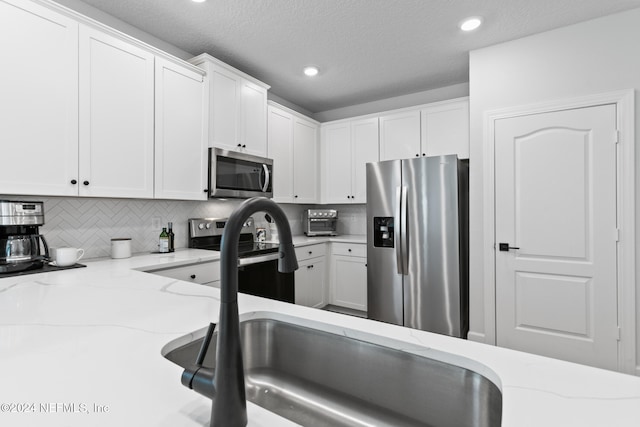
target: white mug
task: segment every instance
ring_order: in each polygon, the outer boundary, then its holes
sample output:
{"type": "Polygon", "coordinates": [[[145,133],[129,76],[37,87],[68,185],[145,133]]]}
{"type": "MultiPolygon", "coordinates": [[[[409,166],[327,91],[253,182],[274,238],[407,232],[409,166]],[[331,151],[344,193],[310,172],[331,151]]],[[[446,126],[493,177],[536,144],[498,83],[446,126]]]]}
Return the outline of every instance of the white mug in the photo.
{"type": "Polygon", "coordinates": [[[54,264],[59,267],[64,267],[73,265],[83,257],[84,253],[84,249],[72,248],[56,248],[54,258],[54,264]]]}

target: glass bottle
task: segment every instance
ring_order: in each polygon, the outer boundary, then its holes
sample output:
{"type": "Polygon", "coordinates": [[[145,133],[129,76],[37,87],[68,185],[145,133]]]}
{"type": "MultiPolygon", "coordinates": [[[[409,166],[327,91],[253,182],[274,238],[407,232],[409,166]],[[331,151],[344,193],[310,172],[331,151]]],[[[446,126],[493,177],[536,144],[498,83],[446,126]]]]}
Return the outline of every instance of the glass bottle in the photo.
{"type": "Polygon", "coordinates": [[[168,253],[169,251],[169,235],[168,235],[166,227],[163,227],[161,234],[160,232],[159,241],[159,252],[162,253],[168,253]]]}
{"type": "Polygon", "coordinates": [[[174,252],[175,250],[175,235],[172,228],[173,226],[172,222],[168,222],[168,233],[169,242],[168,246],[169,252],[174,252]]]}

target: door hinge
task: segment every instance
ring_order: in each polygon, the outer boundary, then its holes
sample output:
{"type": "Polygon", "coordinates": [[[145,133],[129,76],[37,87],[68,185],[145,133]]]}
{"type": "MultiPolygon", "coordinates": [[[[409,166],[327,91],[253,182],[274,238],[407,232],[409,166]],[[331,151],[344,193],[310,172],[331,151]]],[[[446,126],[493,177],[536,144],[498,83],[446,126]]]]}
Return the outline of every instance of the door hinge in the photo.
{"type": "Polygon", "coordinates": [[[620,134],[619,130],[615,130],[614,133],[614,144],[618,144],[620,139],[620,134]]]}

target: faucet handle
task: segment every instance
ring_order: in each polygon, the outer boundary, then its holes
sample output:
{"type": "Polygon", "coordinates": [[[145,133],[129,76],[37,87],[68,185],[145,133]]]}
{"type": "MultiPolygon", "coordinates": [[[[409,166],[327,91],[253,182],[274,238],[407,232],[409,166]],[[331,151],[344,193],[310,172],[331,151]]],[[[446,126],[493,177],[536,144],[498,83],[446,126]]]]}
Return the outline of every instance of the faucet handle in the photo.
{"type": "Polygon", "coordinates": [[[203,365],[205,357],[207,352],[216,327],[216,323],[210,323],[207,331],[204,337],[203,341],[196,359],[196,365],[201,366],[203,365]]]}

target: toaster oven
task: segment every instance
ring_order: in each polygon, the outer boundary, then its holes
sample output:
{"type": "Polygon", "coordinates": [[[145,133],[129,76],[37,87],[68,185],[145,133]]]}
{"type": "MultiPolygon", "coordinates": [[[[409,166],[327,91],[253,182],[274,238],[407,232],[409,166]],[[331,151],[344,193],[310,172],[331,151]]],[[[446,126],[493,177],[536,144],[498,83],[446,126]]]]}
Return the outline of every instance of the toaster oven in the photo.
{"type": "Polygon", "coordinates": [[[337,225],[338,215],[337,210],[331,209],[308,209],[303,212],[303,221],[304,233],[308,236],[337,236],[337,225]]]}

